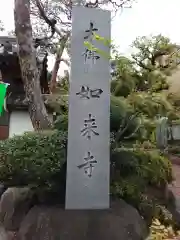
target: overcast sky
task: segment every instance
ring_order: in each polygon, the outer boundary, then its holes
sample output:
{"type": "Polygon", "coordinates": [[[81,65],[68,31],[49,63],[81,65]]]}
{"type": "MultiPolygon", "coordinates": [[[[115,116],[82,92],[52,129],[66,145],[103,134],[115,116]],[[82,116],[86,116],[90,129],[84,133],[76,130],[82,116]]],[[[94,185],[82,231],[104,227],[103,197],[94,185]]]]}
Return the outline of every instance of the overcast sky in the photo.
{"type": "MultiPolygon", "coordinates": [[[[135,38],[139,36],[154,34],[162,34],[169,37],[173,42],[180,43],[180,30],[179,26],[180,4],[180,0],[136,0],[136,2],[131,9],[124,9],[122,13],[116,16],[112,23],[112,37],[115,41],[115,43],[119,46],[122,53],[126,54],[130,53],[130,45],[135,38]]],[[[13,6],[14,0],[1,0],[2,2],[0,5],[0,18],[3,22],[7,31],[13,30],[14,21],[13,23],[13,6]]]]}

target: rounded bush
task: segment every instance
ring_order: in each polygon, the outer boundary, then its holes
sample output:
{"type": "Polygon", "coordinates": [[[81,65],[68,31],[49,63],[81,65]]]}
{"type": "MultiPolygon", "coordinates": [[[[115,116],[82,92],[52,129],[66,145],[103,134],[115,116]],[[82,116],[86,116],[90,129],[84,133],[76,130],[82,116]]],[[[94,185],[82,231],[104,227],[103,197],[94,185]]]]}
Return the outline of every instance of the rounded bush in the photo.
{"type": "Polygon", "coordinates": [[[146,194],[147,187],[161,188],[166,184],[171,182],[173,178],[172,175],[172,167],[170,161],[164,156],[156,149],[152,149],[148,150],[143,148],[120,148],[114,150],[111,154],[111,192],[113,196],[119,197],[129,202],[133,205],[138,206],[142,200],[143,195],[146,194]]]}
{"type": "Polygon", "coordinates": [[[4,141],[0,141],[0,181],[6,186],[21,186],[26,185],[37,188],[42,188],[50,189],[54,187],[59,184],[57,180],[61,173],[61,169],[63,165],[66,160],[66,143],[67,137],[66,133],[55,131],[36,132],[28,133],[21,136],[16,136],[12,138],[8,139],[4,141]]]}
{"type": "Polygon", "coordinates": [[[68,115],[62,115],[64,114],[60,115],[59,115],[54,123],[54,128],[59,130],[62,131],[67,132],[68,130],[68,115]]]}
{"type": "Polygon", "coordinates": [[[118,148],[120,149],[116,149],[112,152],[111,159],[111,163],[113,164],[115,171],[120,171],[121,178],[122,177],[126,177],[134,175],[132,174],[136,175],[141,178],[144,182],[144,183],[159,186],[162,184],[171,182],[172,180],[172,167],[170,161],[157,150],[155,149],[148,150],[135,148],[118,148]]]}

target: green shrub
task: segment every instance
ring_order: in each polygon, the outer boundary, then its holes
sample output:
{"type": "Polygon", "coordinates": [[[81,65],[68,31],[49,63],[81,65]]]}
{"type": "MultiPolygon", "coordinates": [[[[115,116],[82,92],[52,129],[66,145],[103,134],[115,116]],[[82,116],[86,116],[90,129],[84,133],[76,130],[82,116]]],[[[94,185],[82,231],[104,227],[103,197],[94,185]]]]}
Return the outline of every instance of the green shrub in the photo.
{"type": "Polygon", "coordinates": [[[120,171],[121,173],[121,177],[133,176],[131,174],[135,174],[148,183],[157,186],[172,181],[172,172],[171,165],[170,161],[157,150],[149,150],[134,148],[130,149],[124,148],[119,148],[121,149],[117,149],[112,153],[111,160],[115,169],[120,171]]]}
{"type": "MultiPolygon", "coordinates": [[[[133,114],[133,112],[130,106],[130,105],[127,104],[125,99],[121,97],[116,97],[112,96],[111,98],[110,117],[110,128],[111,132],[116,132],[118,131],[121,124],[133,114]]],[[[68,127],[68,115],[66,114],[60,114],[57,118],[54,124],[54,128],[59,130],[66,131],[67,131],[68,127]]],[[[135,121],[132,121],[125,133],[124,135],[131,133],[136,128],[137,124],[137,119],[133,120],[135,121]]],[[[126,122],[127,122],[126,120],[125,124],[126,126],[126,122]]]]}
{"type": "Polygon", "coordinates": [[[68,95],[64,95],[61,91],[58,91],[53,94],[51,94],[44,96],[45,98],[45,102],[47,106],[51,109],[53,109],[53,111],[57,113],[57,115],[63,114],[67,114],[68,112],[68,95]]]}
{"type": "Polygon", "coordinates": [[[54,128],[64,132],[67,132],[68,130],[68,115],[62,115],[64,114],[60,115],[59,115],[54,123],[54,128]]]}
{"type": "MultiPolygon", "coordinates": [[[[8,186],[17,185],[31,185],[37,187],[49,186],[50,188],[55,185],[60,183],[56,183],[56,177],[60,173],[62,165],[66,162],[66,150],[67,132],[54,130],[52,131],[27,133],[22,136],[17,136],[13,138],[0,142],[0,181],[8,186]]],[[[155,149],[148,150],[149,146],[153,146],[146,143],[140,149],[140,145],[133,145],[136,147],[130,148],[121,148],[113,150],[111,154],[111,183],[116,185],[120,182],[125,182],[129,178],[138,178],[145,184],[149,184],[157,186],[166,182],[170,182],[172,180],[171,169],[171,165],[168,159],[161,155],[160,152],[155,149]]],[[[120,184],[120,188],[125,183],[120,184]]]]}
{"type": "MultiPolygon", "coordinates": [[[[136,117],[131,121],[129,121],[129,119],[134,113],[131,107],[126,101],[123,97],[116,97],[112,96],[111,98],[110,115],[110,129],[111,133],[116,133],[123,124],[123,128],[125,128],[128,122],[129,122],[128,126],[126,130],[122,135],[120,139],[121,140],[125,140],[123,139],[129,136],[133,133],[134,133],[137,128],[139,125],[139,119],[140,118],[136,117]]],[[[54,128],[57,129],[61,131],[67,131],[68,129],[68,115],[66,114],[60,114],[57,118],[54,124],[54,128]]],[[[137,136],[138,135],[134,136],[137,137],[137,136]]]]}
{"type": "Polygon", "coordinates": [[[169,145],[168,148],[168,153],[170,154],[179,156],[180,154],[180,149],[179,145],[169,145]]]}
{"type": "Polygon", "coordinates": [[[160,218],[160,213],[157,214],[157,206],[164,204],[164,188],[165,184],[171,182],[173,178],[172,175],[172,167],[170,161],[157,150],[154,145],[149,142],[145,142],[144,144],[137,144],[132,147],[127,148],[123,147],[116,149],[111,153],[111,195],[116,198],[122,198],[130,204],[137,208],[140,213],[144,218],[149,225],[152,219],[156,214],[160,218]]]}
{"type": "Polygon", "coordinates": [[[127,104],[126,100],[122,97],[117,97],[111,96],[110,114],[110,128],[111,132],[116,132],[118,131],[120,126],[124,120],[126,118],[133,114],[133,112],[131,106],[127,104]]]}
{"type": "Polygon", "coordinates": [[[161,186],[172,181],[172,170],[170,161],[157,150],[156,149],[148,150],[144,148],[120,148],[114,150],[111,154],[111,185],[112,195],[120,197],[128,201],[133,202],[137,204],[146,188],[148,186],[160,187],[161,186]]]}
{"type": "Polygon", "coordinates": [[[34,187],[34,188],[50,190],[55,189],[60,186],[59,178],[61,178],[61,169],[66,159],[66,141],[67,137],[66,133],[55,131],[45,131],[47,132],[36,133],[38,132],[31,133],[27,133],[22,136],[16,136],[7,140],[0,142],[0,181],[6,186],[22,186],[24,185],[34,187]]]}
{"type": "MultiPolygon", "coordinates": [[[[6,186],[30,186],[37,190],[38,195],[45,196],[42,194],[50,193],[49,195],[54,196],[52,193],[59,193],[64,199],[66,175],[66,151],[67,137],[68,119],[67,115],[60,115],[54,125],[54,130],[37,133],[38,132],[27,133],[22,136],[17,136],[7,140],[0,142],[0,181],[6,186]]],[[[120,197],[136,205],[141,199],[143,193],[148,185],[154,186],[156,187],[171,181],[172,177],[171,165],[168,159],[163,156],[150,142],[144,142],[144,144],[133,144],[128,141],[126,147],[111,149],[111,194],[116,197],[120,197]]],[[[111,141],[114,137],[112,131],[111,133],[111,141]]]]}

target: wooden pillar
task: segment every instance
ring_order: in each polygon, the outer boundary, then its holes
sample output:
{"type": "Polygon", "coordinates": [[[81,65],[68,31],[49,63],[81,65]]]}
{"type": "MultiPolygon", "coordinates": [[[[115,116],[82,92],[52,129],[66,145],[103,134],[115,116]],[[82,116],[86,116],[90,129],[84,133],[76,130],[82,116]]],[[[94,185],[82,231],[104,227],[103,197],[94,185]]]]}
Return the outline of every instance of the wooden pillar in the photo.
{"type": "Polygon", "coordinates": [[[5,110],[2,115],[1,117],[0,115],[0,140],[4,140],[8,138],[9,136],[9,124],[10,116],[9,112],[5,112],[5,110]]]}

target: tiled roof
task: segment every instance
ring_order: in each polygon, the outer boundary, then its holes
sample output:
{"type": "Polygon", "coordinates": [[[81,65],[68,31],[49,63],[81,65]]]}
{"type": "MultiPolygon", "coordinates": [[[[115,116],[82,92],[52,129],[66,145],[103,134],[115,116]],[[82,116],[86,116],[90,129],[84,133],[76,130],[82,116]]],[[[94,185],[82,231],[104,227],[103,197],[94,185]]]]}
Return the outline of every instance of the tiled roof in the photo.
{"type": "MultiPolygon", "coordinates": [[[[4,36],[0,36],[0,55],[16,55],[18,51],[18,46],[16,40],[16,38],[14,37],[4,36]]],[[[38,58],[40,62],[42,62],[44,58],[45,58],[47,53],[46,48],[45,46],[36,47],[36,52],[37,58],[38,58]]]]}

